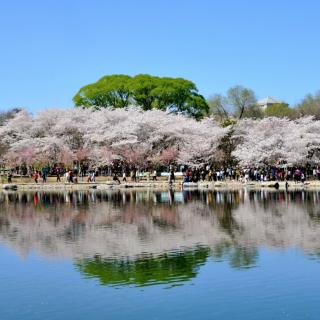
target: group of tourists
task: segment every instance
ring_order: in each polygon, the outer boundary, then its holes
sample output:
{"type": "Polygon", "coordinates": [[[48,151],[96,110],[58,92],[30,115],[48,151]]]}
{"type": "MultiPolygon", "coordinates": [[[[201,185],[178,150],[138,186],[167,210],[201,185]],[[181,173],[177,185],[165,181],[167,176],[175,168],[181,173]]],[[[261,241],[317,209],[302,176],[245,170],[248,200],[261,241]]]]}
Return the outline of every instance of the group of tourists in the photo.
{"type": "MultiPolygon", "coordinates": [[[[157,181],[161,171],[167,173],[163,175],[168,177],[168,182],[171,186],[176,180],[176,175],[182,175],[183,179],[183,183],[205,181],[230,181],[247,182],[254,181],[258,182],[273,181],[294,181],[295,183],[304,182],[311,179],[320,180],[320,166],[310,167],[311,166],[300,167],[279,166],[251,167],[244,167],[246,168],[236,167],[218,168],[211,165],[207,165],[195,168],[184,166],[175,166],[171,165],[167,168],[163,167],[159,171],[151,167],[141,168],[129,165],[119,162],[111,165],[96,169],[92,168],[88,165],[76,165],[72,168],[65,168],[61,165],[57,165],[51,168],[47,166],[39,170],[34,170],[31,175],[35,183],[39,183],[39,180],[46,184],[48,175],[56,177],[56,182],[77,183],[79,178],[81,182],[95,183],[97,175],[111,176],[113,181],[119,184],[122,182],[138,182],[144,178],[148,181],[157,181]]],[[[12,182],[13,171],[8,172],[8,183],[12,182]]]]}
{"type": "MultiPolygon", "coordinates": [[[[130,181],[133,182],[138,182],[143,178],[141,177],[146,177],[148,181],[152,179],[152,181],[157,181],[157,170],[153,170],[153,171],[151,174],[150,171],[148,171],[146,172],[138,170],[134,168],[130,170],[126,169],[128,168],[123,168],[122,171],[122,182],[128,182],[127,177],[130,176],[130,181]]],[[[120,184],[121,182],[119,178],[118,172],[114,171],[112,175],[112,180],[117,183],[120,184]]]]}
{"type": "Polygon", "coordinates": [[[42,182],[45,183],[47,182],[47,172],[44,170],[41,171],[37,170],[33,173],[32,177],[35,183],[38,183],[41,178],[42,180],[42,182]]]}
{"type": "Polygon", "coordinates": [[[287,181],[302,182],[302,183],[311,178],[315,180],[320,180],[320,167],[308,168],[290,167],[284,168],[271,167],[261,168],[231,168],[216,170],[209,166],[204,167],[206,168],[196,169],[185,169],[183,182],[213,181],[235,181],[244,182],[255,181],[259,182],[268,181],[287,181]]]}

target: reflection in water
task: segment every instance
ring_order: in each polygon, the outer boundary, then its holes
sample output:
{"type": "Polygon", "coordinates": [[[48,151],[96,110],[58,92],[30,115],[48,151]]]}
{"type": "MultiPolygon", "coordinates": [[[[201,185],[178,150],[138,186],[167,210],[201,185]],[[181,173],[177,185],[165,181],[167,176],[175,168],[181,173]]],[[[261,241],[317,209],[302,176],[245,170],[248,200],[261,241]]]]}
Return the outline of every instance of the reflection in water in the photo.
{"type": "Polygon", "coordinates": [[[75,267],[88,277],[97,277],[102,284],[115,285],[127,284],[140,286],[158,283],[180,283],[195,277],[200,266],[206,262],[209,257],[215,261],[227,261],[232,268],[250,268],[258,264],[259,247],[285,248],[293,246],[316,258],[320,255],[320,192],[308,192],[302,191],[290,192],[248,191],[244,190],[230,191],[187,191],[179,192],[137,191],[133,190],[105,192],[92,190],[93,191],[39,192],[18,192],[0,193],[0,242],[14,248],[20,255],[26,255],[32,250],[36,250],[39,254],[54,257],[68,257],[74,259],[75,267]]]}
{"type": "Polygon", "coordinates": [[[116,259],[103,259],[97,256],[92,259],[84,259],[76,262],[76,265],[82,273],[89,277],[96,277],[100,280],[101,284],[108,285],[112,285],[133,284],[137,286],[141,286],[164,283],[174,284],[189,280],[196,276],[199,267],[205,263],[210,253],[210,249],[203,247],[197,247],[193,249],[179,250],[161,254],[155,257],[150,254],[143,255],[133,259],[128,258],[116,259]]]}
{"type": "Polygon", "coordinates": [[[219,261],[228,260],[231,266],[238,269],[241,268],[249,268],[255,265],[258,257],[258,252],[257,248],[251,247],[240,247],[236,245],[232,245],[229,241],[225,243],[217,244],[212,250],[212,255],[215,261],[219,261]]]}

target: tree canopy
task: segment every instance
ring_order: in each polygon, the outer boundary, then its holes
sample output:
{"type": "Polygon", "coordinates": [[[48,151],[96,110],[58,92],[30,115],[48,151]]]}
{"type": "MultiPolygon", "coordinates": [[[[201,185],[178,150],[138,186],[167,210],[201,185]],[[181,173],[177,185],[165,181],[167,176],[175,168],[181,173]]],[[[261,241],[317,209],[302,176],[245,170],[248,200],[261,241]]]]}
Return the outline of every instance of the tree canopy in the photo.
{"type": "Polygon", "coordinates": [[[18,108],[14,108],[8,111],[0,111],[0,126],[4,124],[7,121],[13,118],[15,118],[13,117],[23,109],[18,108]]]}
{"type": "Polygon", "coordinates": [[[33,116],[22,110],[0,127],[0,162],[12,167],[21,165],[38,167],[60,163],[71,166],[74,161],[84,161],[94,168],[107,165],[112,165],[115,159],[119,159],[127,165],[142,168],[153,166],[173,164],[183,164],[195,167],[200,167],[210,163],[220,166],[249,166],[272,165],[278,160],[293,164],[305,164],[318,165],[320,157],[320,121],[310,116],[297,119],[293,121],[287,118],[270,117],[261,119],[244,118],[235,122],[231,117],[228,121],[231,126],[222,127],[209,118],[198,121],[194,119],[157,110],[143,112],[139,109],[133,108],[122,109],[105,109],[94,112],[90,109],[59,109],[45,110],[33,116]]]}
{"type": "Polygon", "coordinates": [[[245,116],[246,116],[247,111],[249,113],[248,117],[251,117],[251,113],[255,111],[256,103],[257,101],[254,93],[251,89],[245,88],[241,86],[235,86],[231,88],[230,88],[227,93],[227,98],[229,103],[233,108],[235,111],[235,115],[240,119],[245,116]]]}
{"type": "Polygon", "coordinates": [[[276,117],[280,118],[287,117],[291,119],[291,118],[295,118],[297,111],[296,113],[296,109],[290,108],[288,104],[284,103],[275,103],[275,104],[268,106],[264,112],[266,117],[276,117]]]}
{"type": "Polygon", "coordinates": [[[307,116],[309,115],[313,116],[318,120],[320,120],[320,91],[313,95],[309,94],[302,100],[300,104],[298,104],[296,108],[297,108],[298,113],[303,116],[307,116]]]}
{"type": "Polygon", "coordinates": [[[208,103],[210,107],[210,112],[219,122],[223,123],[228,120],[231,115],[239,119],[244,118],[258,118],[262,117],[261,110],[257,107],[255,93],[250,89],[240,86],[234,86],[229,89],[226,96],[224,96],[217,94],[209,98],[208,103]]]}
{"type": "Polygon", "coordinates": [[[147,162],[155,164],[181,163],[199,165],[204,161],[208,161],[216,155],[216,150],[219,140],[227,130],[218,126],[213,120],[205,119],[200,121],[180,115],[170,114],[160,110],[151,110],[144,112],[136,108],[101,109],[94,112],[90,109],[84,109],[54,109],[41,111],[35,117],[24,111],[17,113],[14,118],[6,122],[4,126],[0,126],[0,143],[6,151],[0,154],[0,160],[11,165],[42,165],[60,163],[70,165],[75,161],[81,161],[85,158],[94,166],[111,164],[115,158],[120,159],[131,165],[140,166],[145,166],[147,162]]]}
{"type": "MultiPolygon", "coordinates": [[[[5,123],[11,119],[12,119],[22,110],[19,108],[14,108],[8,111],[0,111],[0,127],[4,125],[5,125],[5,123]]],[[[9,146],[4,143],[1,138],[0,143],[0,155],[3,155],[8,150],[9,146]]],[[[1,156],[0,158],[0,164],[1,162],[1,156]]]]}
{"type": "Polygon", "coordinates": [[[222,123],[227,120],[229,119],[229,114],[227,110],[227,103],[226,98],[219,94],[215,94],[215,95],[210,98],[209,98],[208,102],[210,110],[210,114],[214,117],[220,122],[222,123]]]}
{"type": "Polygon", "coordinates": [[[75,105],[79,107],[100,109],[103,108],[124,108],[132,105],[140,107],[144,111],[155,109],[166,110],[176,113],[182,113],[195,118],[200,119],[208,113],[209,107],[203,96],[199,94],[198,90],[195,84],[188,80],[181,78],[157,77],[146,74],[140,74],[133,77],[126,75],[112,75],[104,76],[96,82],[85,86],[80,89],[73,99],[75,105]]]}

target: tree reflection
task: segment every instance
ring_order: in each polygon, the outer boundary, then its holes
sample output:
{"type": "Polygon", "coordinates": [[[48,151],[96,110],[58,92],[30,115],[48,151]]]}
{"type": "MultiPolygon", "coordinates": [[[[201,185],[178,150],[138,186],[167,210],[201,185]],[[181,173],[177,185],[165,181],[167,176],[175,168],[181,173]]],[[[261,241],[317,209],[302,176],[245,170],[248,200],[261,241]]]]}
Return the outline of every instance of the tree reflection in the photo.
{"type": "Polygon", "coordinates": [[[253,267],[257,264],[260,247],[284,248],[295,247],[319,260],[320,244],[320,191],[294,191],[290,192],[262,190],[208,191],[187,191],[175,192],[171,191],[135,190],[127,190],[101,191],[97,190],[54,192],[0,192],[0,242],[14,248],[21,256],[33,251],[45,256],[68,257],[74,259],[78,267],[84,274],[98,277],[101,281],[112,285],[122,281],[127,284],[143,285],[155,282],[185,281],[197,275],[198,268],[211,255],[214,261],[227,261],[232,268],[241,269],[253,267]]]}
{"type": "Polygon", "coordinates": [[[233,268],[241,269],[242,268],[250,268],[256,265],[258,257],[258,252],[257,248],[251,247],[243,247],[236,245],[231,244],[233,243],[228,242],[224,242],[215,246],[212,250],[212,256],[216,261],[220,261],[227,260],[233,268]]]}
{"type": "Polygon", "coordinates": [[[144,286],[156,284],[168,284],[175,285],[190,280],[196,276],[201,265],[205,263],[210,253],[210,249],[203,247],[195,247],[197,248],[165,253],[155,256],[148,254],[140,256],[134,259],[126,258],[104,259],[99,256],[95,256],[94,259],[86,259],[77,261],[75,264],[79,271],[88,277],[98,278],[101,284],[106,285],[118,286],[125,285],[144,286]]]}

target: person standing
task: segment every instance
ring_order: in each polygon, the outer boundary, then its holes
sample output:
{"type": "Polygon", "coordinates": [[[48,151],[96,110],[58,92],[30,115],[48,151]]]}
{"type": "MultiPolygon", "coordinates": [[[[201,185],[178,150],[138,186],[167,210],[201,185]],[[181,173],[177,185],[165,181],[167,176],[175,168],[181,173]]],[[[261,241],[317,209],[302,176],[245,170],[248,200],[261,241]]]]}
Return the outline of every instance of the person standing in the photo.
{"type": "Polygon", "coordinates": [[[85,174],[84,170],[81,166],[80,170],[80,174],[79,172],[80,177],[80,181],[83,182],[85,174]]]}
{"type": "Polygon", "coordinates": [[[288,191],[289,185],[288,181],[285,182],[285,187],[286,191],[288,191]]]}
{"type": "Polygon", "coordinates": [[[64,182],[67,183],[68,183],[68,179],[69,171],[67,168],[64,174],[64,182]]]}
{"type": "Polygon", "coordinates": [[[10,172],[9,171],[7,179],[8,183],[12,183],[12,173],[10,172]]]}
{"type": "Polygon", "coordinates": [[[57,167],[56,170],[56,182],[61,182],[60,174],[61,172],[60,167],[57,167]]]}
{"type": "Polygon", "coordinates": [[[42,182],[45,183],[47,182],[47,177],[49,172],[49,168],[47,167],[43,167],[41,171],[42,182]]]}
{"type": "Polygon", "coordinates": [[[201,172],[201,177],[202,181],[205,181],[206,176],[206,172],[203,168],[201,172]]]}
{"type": "Polygon", "coordinates": [[[72,183],[73,183],[73,177],[74,179],[73,172],[72,170],[71,170],[69,170],[69,182],[72,183]]]}
{"type": "Polygon", "coordinates": [[[235,173],[236,177],[236,181],[239,181],[241,174],[239,168],[237,168],[235,173]]]}
{"type": "Polygon", "coordinates": [[[304,173],[302,171],[301,174],[301,182],[304,183],[306,179],[306,177],[304,173]]]}

